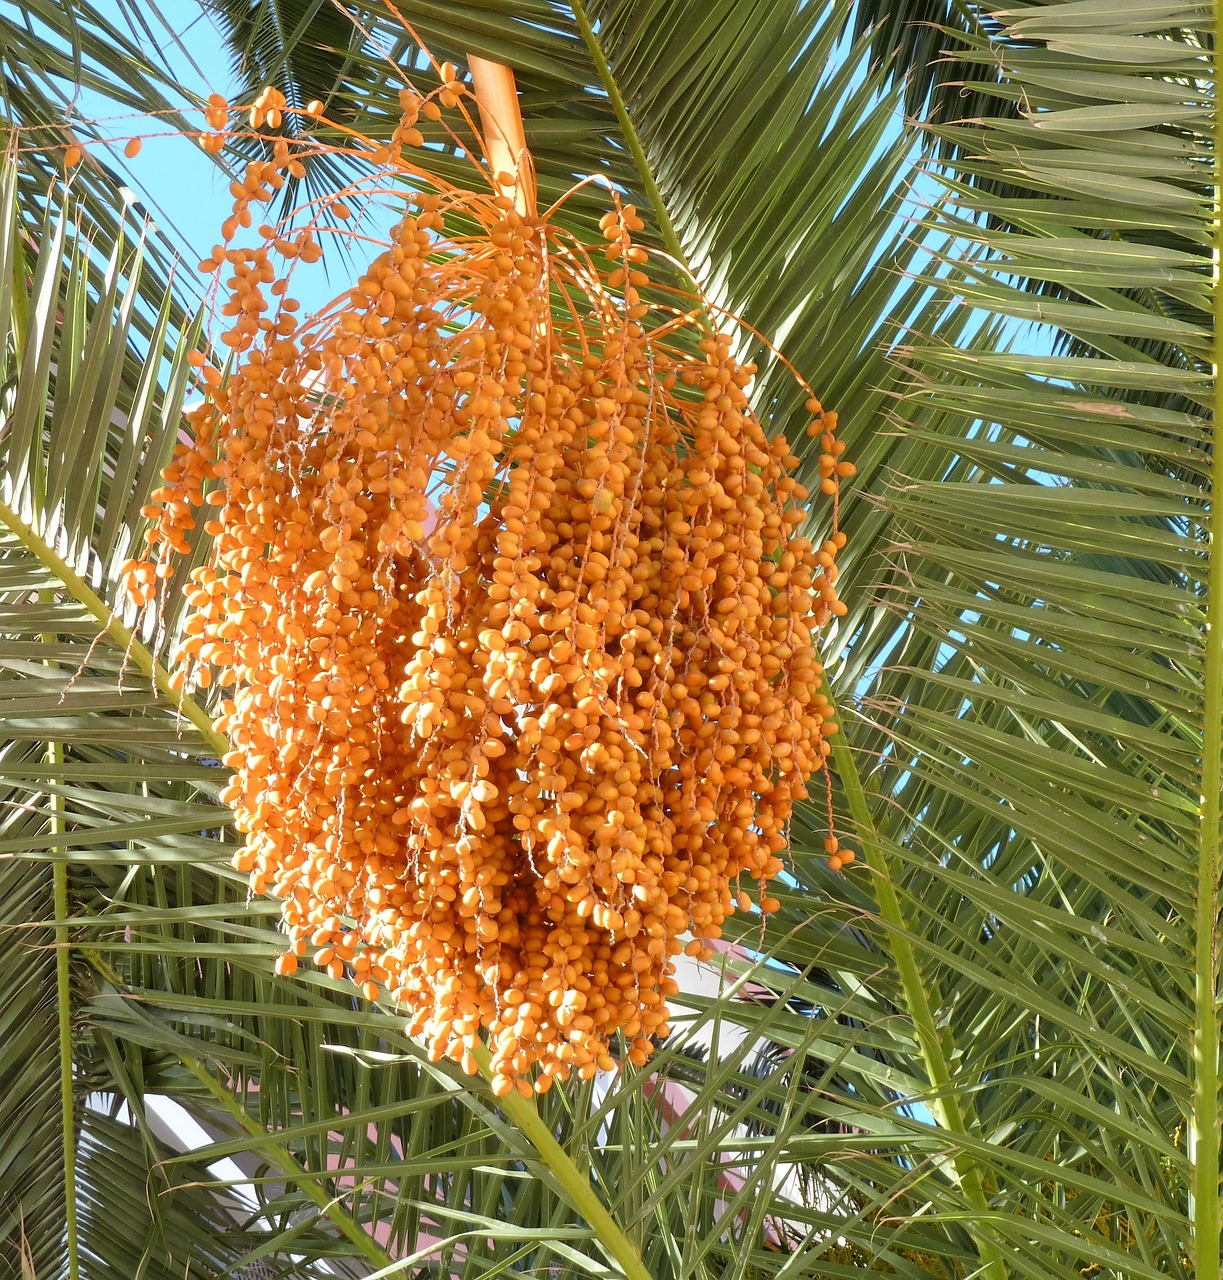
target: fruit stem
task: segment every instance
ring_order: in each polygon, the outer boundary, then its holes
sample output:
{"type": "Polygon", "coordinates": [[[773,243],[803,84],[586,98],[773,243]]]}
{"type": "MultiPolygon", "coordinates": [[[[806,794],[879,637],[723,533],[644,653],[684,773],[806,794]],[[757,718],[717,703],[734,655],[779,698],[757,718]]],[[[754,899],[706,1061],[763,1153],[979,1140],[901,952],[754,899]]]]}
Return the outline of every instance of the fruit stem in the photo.
{"type": "MultiPolygon", "coordinates": [[[[542,1119],[535,1102],[514,1091],[496,1101],[498,1106],[531,1143],[573,1206],[588,1222],[598,1240],[619,1266],[626,1280],[652,1280],[638,1251],[598,1196],[589,1178],[582,1173],[542,1119]]],[[[492,1080],[491,1056],[486,1046],[480,1045],[473,1051],[484,1079],[492,1080]]]]}
{"type": "Polygon", "coordinates": [[[523,121],[513,71],[506,65],[470,54],[468,60],[483,130],[485,152],[494,184],[501,194],[513,199],[519,214],[533,218],[536,214],[536,189],[531,158],[526,142],[523,121]],[[509,182],[497,181],[500,174],[511,176],[509,182]]]}

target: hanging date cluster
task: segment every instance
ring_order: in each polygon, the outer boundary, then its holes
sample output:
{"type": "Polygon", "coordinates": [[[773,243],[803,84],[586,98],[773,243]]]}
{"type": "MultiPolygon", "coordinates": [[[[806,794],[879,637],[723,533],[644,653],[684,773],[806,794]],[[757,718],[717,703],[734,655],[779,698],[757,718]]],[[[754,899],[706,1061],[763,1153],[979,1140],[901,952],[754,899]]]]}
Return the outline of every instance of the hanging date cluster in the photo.
{"type": "MultiPolygon", "coordinates": [[[[235,214],[205,270],[217,273],[235,366],[227,380],[197,357],[205,397],[151,504],[147,557],[125,566],[131,598],[148,605],[205,507],[209,560],[190,575],[188,620],[175,662],[188,686],[226,686],[218,728],[230,738],[228,802],[245,840],[235,864],[281,900],[289,947],[278,968],[291,973],[302,955],[404,1010],[410,1031],[474,1073],[478,1043],[488,1045],[496,1092],[536,1089],[628,1059],[641,1065],[667,1027],[675,955],[703,952],[733,910],[777,908],[765,886],[781,869],[791,808],[823,766],[833,725],[813,638],[841,606],[835,591],[839,531],[815,546],[802,532],[810,510],[787,439],[769,436],[747,400],[753,373],[691,298],[665,308],[645,302],[649,262],[636,209],[612,201],[599,247],[586,246],[552,222],[524,216],[505,195],[438,188],[410,197],[382,252],[328,313],[304,321],[287,291],[287,272],[321,253],[315,226],[287,234],[265,225],[262,246],[233,248],[233,236],[304,158],[285,141],[235,185],[235,214]]],[[[821,438],[820,492],[831,503],[848,465],[831,414],[810,399],[813,433],[821,438]]],[[[391,145],[373,154],[393,170],[418,140],[417,120],[438,102],[404,92],[405,113],[391,145]]],[[[452,71],[440,91],[452,103],[464,92],[452,71]]],[[[270,89],[257,110],[287,109],[270,89]]]]}

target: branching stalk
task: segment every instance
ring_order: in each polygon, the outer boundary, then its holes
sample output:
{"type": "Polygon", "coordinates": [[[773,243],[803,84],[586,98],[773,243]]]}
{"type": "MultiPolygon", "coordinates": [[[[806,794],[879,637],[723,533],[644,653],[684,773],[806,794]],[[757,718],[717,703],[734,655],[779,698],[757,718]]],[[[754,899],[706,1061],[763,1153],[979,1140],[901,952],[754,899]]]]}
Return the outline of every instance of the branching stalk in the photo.
{"type": "MultiPolygon", "coordinates": [[[[541,1118],[534,1101],[526,1099],[515,1091],[498,1100],[498,1105],[531,1143],[572,1204],[590,1225],[599,1241],[620,1267],[627,1280],[653,1280],[643,1263],[638,1251],[598,1196],[587,1177],[581,1172],[541,1118]]],[[[487,1049],[481,1046],[474,1052],[482,1074],[491,1080],[491,1057],[487,1049]]]]}

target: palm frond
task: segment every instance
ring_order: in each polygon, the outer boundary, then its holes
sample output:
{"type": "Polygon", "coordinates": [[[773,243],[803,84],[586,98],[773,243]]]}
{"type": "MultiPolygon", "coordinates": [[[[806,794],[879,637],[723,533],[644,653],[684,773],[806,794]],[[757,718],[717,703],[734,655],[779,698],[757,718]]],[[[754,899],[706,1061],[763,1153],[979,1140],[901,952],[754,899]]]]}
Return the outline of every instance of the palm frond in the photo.
{"type": "Polygon", "coordinates": [[[1217,1267],[1217,1090],[1212,1072],[1217,818],[1216,719],[1202,693],[1218,660],[1209,637],[1208,506],[1211,319],[1210,217],[1196,160],[1214,145],[1204,130],[1207,7],[1048,5],[1009,10],[985,5],[1000,30],[977,60],[1003,69],[998,111],[953,135],[967,158],[952,164],[926,226],[948,246],[926,279],[944,294],[1008,321],[1042,321],[1055,336],[1043,355],[919,338],[900,356],[912,371],[903,411],[910,439],[929,448],[919,468],[904,466],[886,492],[894,570],[885,621],[850,641],[864,699],[848,737],[868,778],[855,810],[869,875],[901,974],[912,957],[903,1007],[931,1015],[932,1057],[948,1075],[929,1079],[928,1107],[954,1098],[950,1168],[976,1168],[981,1196],[961,1177],[959,1211],[925,1214],[954,1234],[967,1216],[992,1274],[1049,1278],[1092,1266],[1127,1274],[1191,1275],[1217,1267]],[[1106,178],[1140,164],[1146,189],[1106,178]]]}

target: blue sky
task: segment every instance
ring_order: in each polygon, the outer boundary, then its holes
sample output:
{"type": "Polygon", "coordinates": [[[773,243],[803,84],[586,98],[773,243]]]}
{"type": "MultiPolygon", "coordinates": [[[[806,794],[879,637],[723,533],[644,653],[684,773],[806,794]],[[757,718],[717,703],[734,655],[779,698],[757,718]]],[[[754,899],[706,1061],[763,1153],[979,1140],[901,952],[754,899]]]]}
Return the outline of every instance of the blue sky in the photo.
{"type": "MultiPolygon", "coordinates": [[[[156,221],[179,247],[189,247],[200,257],[214,244],[221,220],[231,211],[227,179],[215,162],[190,141],[181,137],[154,117],[128,115],[108,121],[117,139],[139,134],[146,137],[140,155],[130,160],[122,156],[122,142],[116,148],[115,164],[133,177],[132,184],[156,221]]],[[[155,32],[162,53],[185,90],[205,96],[212,91],[227,94],[233,82],[219,32],[207,14],[194,4],[177,3],[163,8],[173,32],[155,32]]],[[[99,10],[123,30],[128,28],[119,0],[94,0],[99,10]]],[[[81,103],[82,110],[89,113],[91,104],[81,103]]]]}
{"type": "MultiPolygon", "coordinates": [[[[98,96],[80,92],[77,102],[78,113],[97,122],[99,135],[116,139],[107,156],[108,165],[129,177],[133,191],[194,276],[197,262],[220,240],[220,224],[232,211],[229,178],[213,158],[204,153],[193,139],[184,137],[154,116],[126,113],[116,116],[110,103],[98,96]],[[122,152],[127,139],[137,134],[144,140],[139,156],[129,159],[122,152]]],[[[145,47],[154,42],[184,91],[182,106],[189,121],[205,126],[199,112],[187,108],[187,102],[217,92],[229,98],[236,86],[219,28],[209,14],[194,3],[177,2],[160,6],[168,29],[151,20],[152,40],[147,29],[133,33],[132,39],[145,47]]],[[[314,269],[300,267],[294,272],[293,291],[307,313],[323,305],[344,287],[343,272],[328,279],[325,263],[314,269]]],[[[96,7],[122,30],[130,31],[123,0],[94,0],[96,7]]]]}

